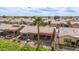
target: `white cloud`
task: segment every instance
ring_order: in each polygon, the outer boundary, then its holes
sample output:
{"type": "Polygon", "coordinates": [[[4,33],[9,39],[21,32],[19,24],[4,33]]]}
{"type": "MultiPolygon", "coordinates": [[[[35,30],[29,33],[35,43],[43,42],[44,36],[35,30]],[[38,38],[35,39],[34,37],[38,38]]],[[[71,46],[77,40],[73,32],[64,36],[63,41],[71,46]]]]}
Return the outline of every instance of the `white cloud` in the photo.
{"type": "Polygon", "coordinates": [[[33,8],[26,8],[28,7],[24,8],[25,7],[21,8],[23,7],[17,8],[19,7],[13,8],[14,7],[10,8],[6,7],[7,8],[3,7],[5,8],[0,8],[0,15],[10,15],[11,17],[11,15],[24,16],[34,16],[38,15],[42,16],[49,15],[47,16],[60,15],[58,16],[62,15],[62,16],[66,15],[66,16],[70,15],[70,16],[74,15],[77,16],[75,15],[79,16],[79,7],[76,8],[72,7],[65,7],[63,8],[64,7],[60,8],[52,7],[54,8],[44,7],[37,8],[31,7],[33,8]]]}

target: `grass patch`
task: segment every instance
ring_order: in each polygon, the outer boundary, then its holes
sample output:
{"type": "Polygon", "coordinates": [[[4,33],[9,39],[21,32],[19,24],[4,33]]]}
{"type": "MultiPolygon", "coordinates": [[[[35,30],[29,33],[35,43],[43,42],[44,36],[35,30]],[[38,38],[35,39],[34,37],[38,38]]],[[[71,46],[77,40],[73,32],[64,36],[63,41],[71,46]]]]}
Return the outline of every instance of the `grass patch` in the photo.
{"type": "MultiPolygon", "coordinates": [[[[32,47],[29,45],[22,45],[16,42],[12,42],[8,40],[0,40],[0,51],[36,51],[36,48],[32,47]]],[[[44,48],[39,48],[38,52],[39,51],[48,51],[48,49],[44,48]]]]}
{"type": "Polygon", "coordinates": [[[21,47],[18,43],[14,42],[11,42],[7,40],[0,40],[0,51],[19,51],[21,47]]]}

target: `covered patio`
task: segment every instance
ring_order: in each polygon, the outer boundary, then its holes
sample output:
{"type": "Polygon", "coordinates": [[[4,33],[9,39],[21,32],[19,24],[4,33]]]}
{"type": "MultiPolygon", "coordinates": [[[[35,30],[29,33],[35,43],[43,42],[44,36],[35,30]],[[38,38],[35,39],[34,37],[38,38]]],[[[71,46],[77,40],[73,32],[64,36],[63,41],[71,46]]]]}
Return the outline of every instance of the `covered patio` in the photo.
{"type": "Polygon", "coordinates": [[[6,38],[11,38],[16,37],[19,33],[19,31],[24,27],[20,25],[10,24],[2,24],[4,23],[0,24],[0,29],[1,33],[0,31],[0,36],[2,36],[6,38]]]}
{"type": "MultiPolygon", "coordinates": [[[[52,38],[53,30],[55,27],[43,26],[45,27],[41,26],[40,25],[40,29],[39,36],[40,34],[40,39],[47,39],[47,40],[52,38]]],[[[37,37],[37,33],[38,35],[37,30],[37,26],[27,26],[27,25],[19,32],[22,34],[27,34],[28,35],[30,39],[36,39],[37,37]]]]}
{"type": "MultiPolygon", "coordinates": [[[[40,38],[39,38],[42,45],[42,46],[46,47],[44,46],[49,47],[50,47],[51,43],[51,40],[53,40],[52,37],[53,31],[55,27],[44,26],[40,26],[39,30],[40,28],[39,34],[40,38]]],[[[37,42],[37,34],[38,36],[37,30],[37,26],[28,26],[26,25],[20,32],[21,36],[22,35],[24,34],[28,36],[26,40],[25,38],[26,41],[29,37],[30,41],[31,41],[35,43],[37,42]]],[[[34,43],[34,45],[35,45],[35,44],[34,43]]]]}

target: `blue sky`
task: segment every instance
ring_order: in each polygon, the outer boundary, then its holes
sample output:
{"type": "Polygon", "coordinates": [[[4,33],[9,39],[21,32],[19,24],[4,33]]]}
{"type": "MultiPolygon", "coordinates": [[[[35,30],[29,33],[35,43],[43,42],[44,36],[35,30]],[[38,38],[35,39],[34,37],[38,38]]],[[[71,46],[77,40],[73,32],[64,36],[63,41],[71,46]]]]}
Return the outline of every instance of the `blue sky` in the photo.
{"type": "Polygon", "coordinates": [[[9,16],[57,16],[55,15],[62,16],[79,16],[79,8],[77,7],[0,7],[0,16],[4,15],[9,16]]]}

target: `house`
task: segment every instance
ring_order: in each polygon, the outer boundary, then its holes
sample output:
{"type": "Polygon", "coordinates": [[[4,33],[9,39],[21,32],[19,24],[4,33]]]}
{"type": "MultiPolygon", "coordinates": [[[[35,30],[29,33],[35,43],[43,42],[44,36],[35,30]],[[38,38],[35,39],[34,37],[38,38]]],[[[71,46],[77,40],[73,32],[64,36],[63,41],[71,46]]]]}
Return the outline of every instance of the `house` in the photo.
{"type": "Polygon", "coordinates": [[[26,17],[28,18],[22,17],[8,17],[6,18],[0,18],[0,23],[4,23],[11,24],[28,24],[26,25],[31,24],[33,23],[32,18],[33,17],[26,17]]]}
{"type": "Polygon", "coordinates": [[[59,40],[58,38],[58,43],[62,45],[73,46],[79,46],[79,28],[68,28],[62,27],[60,28],[59,29],[58,36],[59,40]]]}
{"type": "Polygon", "coordinates": [[[6,18],[0,18],[0,23],[7,23],[11,20],[10,19],[6,18]]]}
{"type": "Polygon", "coordinates": [[[64,27],[68,24],[66,23],[68,22],[64,21],[60,20],[62,21],[53,21],[51,22],[51,26],[58,27],[64,27]]]}
{"type": "Polygon", "coordinates": [[[77,20],[73,21],[71,21],[69,22],[69,26],[75,28],[79,28],[79,21],[77,20]]]}
{"type": "MultiPolygon", "coordinates": [[[[40,34],[40,39],[44,39],[49,40],[52,38],[53,31],[55,27],[43,26],[45,27],[41,26],[40,26],[39,30],[40,28],[39,36],[40,34]]],[[[25,34],[29,36],[30,39],[37,39],[37,34],[38,34],[37,30],[37,26],[28,26],[26,25],[20,32],[21,34],[25,34]]]]}
{"type": "Polygon", "coordinates": [[[7,34],[12,34],[17,35],[18,33],[23,27],[22,25],[12,24],[7,24],[1,23],[0,26],[0,32],[7,34]]]}

